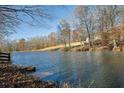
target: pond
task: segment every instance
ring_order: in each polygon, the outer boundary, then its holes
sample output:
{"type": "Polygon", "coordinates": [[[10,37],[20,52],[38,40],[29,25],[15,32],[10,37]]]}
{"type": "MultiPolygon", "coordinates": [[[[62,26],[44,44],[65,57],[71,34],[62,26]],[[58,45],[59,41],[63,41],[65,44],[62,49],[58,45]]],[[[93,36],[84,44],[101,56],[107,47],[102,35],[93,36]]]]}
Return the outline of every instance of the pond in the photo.
{"type": "Polygon", "coordinates": [[[57,51],[59,52],[18,52],[12,53],[12,62],[23,66],[35,66],[37,69],[37,71],[31,74],[38,77],[39,77],[44,80],[52,80],[60,83],[61,85],[64,81],[65,82],[71,85],[69,86],[76,87],[118,87],[124,87],[124,53],[122,52],[63,52],[57,51]]]}

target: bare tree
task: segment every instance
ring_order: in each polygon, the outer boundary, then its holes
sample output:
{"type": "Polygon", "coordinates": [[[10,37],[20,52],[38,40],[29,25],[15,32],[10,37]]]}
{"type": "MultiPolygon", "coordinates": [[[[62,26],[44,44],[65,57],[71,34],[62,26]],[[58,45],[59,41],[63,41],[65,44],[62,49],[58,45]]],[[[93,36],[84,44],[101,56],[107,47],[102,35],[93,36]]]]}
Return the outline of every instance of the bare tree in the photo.
{"type": "Polygon", "coordinates": [[[51,32],[48,36],[48,42],[50,46],[55,46],[57,42],[57,37],[55,32],[51,32]]]}
{"type": "Polygon", "coordinates": [[[13,32],[15,28],[16,27],[23,22],[24,22],[31,25],[39,25],[36,23],[39,23],[43,25],[45,24],[46,20],[47,19],[51,19],[52,17],[50,13],[49,15],[48,8],[47,6],[31,6],[25,5],[21,6],[17,5],[19,6],[3,5],[1,5],[0,8],[0,37],[4,36],[5,35],[9,35],[7,34],[13,33],[13,32]]]}
{"type": "MultiPolygon", "coordinates": [[[[117,20],[119,16],[119,12],[118,7],[114,5],[115,6],[106,6],[107,10],[108,18],[109,24],[110,22],[110,28],[112,31],[113,33],[113,27],[115,27],[117,25],[118,21],[119,20],[117,20]]],[[[117,45],[116,43],[116,39],[114,35],[112,35],[112,38],[114,47],[118,46],[117,45]]]]}
{"type": "Polygon", "coordinates": [[[88,36],[89,41],[89,45],[91,48],[92,44],[91,37],[91,33],[94,29],[94,21],[93,17],[94,19],[93,15],[94,17],[93,12],[90,8],[90,6],[77,6],[77,8],[75,10],[75,15],[78,19],[80,23],[80,25],[81,25],[83,29],[84,27],[86,31],[88,36]]]}
{"type": "MultiPolygon", "coordinates": [[[[96,30],[99,30],[101,34],[102,38],[102,45],[108,45],[109,43],[109,35],[108,31],[114,31],[114,27],[117,27],[119,23],[120,19],[119,21],[120,17],[119,14],[120,10],[119,10],[118,6],[110,5],[112,6],[98,6],[96,7],[97,11],[97,27],[98,29],[96,30]],[[107,34],[108,32],[108,36],[107,34]]],[[[114,35],[112,38],[114,39],[112,40],[114,45],[116,46],[115,40],[114,35]]]]}
{"type": "Polygon", "coordinates": [[[59,26],[58,27],[59,30],[61,35],[61,38],[65,45],[65,49],[66,48],[66,44],[69,43],[69,48],[71,48],[71,43],[70,45],[71,41],[71,32],[70,25],[66,20],[62,19],[59,26]]]}

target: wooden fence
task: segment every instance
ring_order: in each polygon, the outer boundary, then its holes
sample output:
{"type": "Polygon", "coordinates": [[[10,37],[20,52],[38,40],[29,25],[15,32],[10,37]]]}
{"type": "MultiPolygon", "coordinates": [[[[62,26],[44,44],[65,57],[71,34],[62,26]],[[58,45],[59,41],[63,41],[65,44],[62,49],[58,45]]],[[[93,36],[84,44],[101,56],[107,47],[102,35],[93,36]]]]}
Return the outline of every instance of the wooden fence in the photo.
{"type": "Polygon", "coordinates": [[[1,63],[6,62],[11,62],[10,53],[1,53],[0,51],[0,62],[3,62],[1,63]]]}

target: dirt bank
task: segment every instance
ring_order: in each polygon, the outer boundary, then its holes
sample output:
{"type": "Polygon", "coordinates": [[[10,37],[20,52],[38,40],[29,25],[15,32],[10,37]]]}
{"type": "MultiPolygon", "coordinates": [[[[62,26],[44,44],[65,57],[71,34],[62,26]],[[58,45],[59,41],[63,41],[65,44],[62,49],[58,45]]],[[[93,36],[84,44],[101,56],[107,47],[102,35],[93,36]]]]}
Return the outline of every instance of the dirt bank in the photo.
{"type": "Polygon", "coordinates": [[[10,64],[0,63],[0,88],[52,88],[57,86],[51,81],[43,81],[38,78],[31,76],[26,74],[27,71],[24,71],[23,67],[12,64],[10,64]]]}

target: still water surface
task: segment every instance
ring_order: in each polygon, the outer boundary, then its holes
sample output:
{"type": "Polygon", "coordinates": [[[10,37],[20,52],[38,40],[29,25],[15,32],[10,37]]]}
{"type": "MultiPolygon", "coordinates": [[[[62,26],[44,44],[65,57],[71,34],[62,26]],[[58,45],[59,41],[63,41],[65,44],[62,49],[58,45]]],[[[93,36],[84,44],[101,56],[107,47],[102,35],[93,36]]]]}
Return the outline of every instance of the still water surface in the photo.
{"type": "Polygon", "coordinates": [[[44,80],[52,80],[56,81],[60,83],[66,82],[70,83],[74,87],[124,87],[124,53],[120,52],[115,52],[117,53],[111,52],[21,52],[17,53],[13,53],[12,55],[12,59],[13,63],[18,64],[24,66],[35,66],[37,69],[37,71],[32,74],[44,80]]]}

